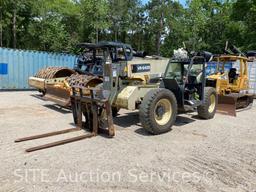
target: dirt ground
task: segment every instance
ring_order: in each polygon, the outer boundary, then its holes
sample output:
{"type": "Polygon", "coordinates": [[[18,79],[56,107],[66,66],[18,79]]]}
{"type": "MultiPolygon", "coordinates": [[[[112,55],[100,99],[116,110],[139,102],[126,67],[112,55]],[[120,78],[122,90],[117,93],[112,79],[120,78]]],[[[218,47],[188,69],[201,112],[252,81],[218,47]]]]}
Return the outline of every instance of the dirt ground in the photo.
{"type": "Polygon", "coordinates": [[[150,135],[141,128],[137,112],[121,111],[118,117],[114,119],[117,131],[115,137],[110,139],[103,136],[99,136],[56,147],[30,153],[23,152],[27,148],[83,134],[81,132],[77,132],[21,143],[13,143],[16,138],[74,127],[72,115],[69,111],[61,109],[49,102],[45,102],[35,97],[38,92],[0,92],[0,191],[7,192],[22,191],[26,192],[55,191],[65,192],[76,191],[140,191],[199,192],[209,191],[218,192],[238,192],[242,191],[251,192],[256,192],[256,109],[255,104],[251,109],[239,112],[236,118],[217,114],[214,119],[208,121],[197,119],[196,114],[179,115],[172,131],[168,133],[156,136],[150,135]]]}

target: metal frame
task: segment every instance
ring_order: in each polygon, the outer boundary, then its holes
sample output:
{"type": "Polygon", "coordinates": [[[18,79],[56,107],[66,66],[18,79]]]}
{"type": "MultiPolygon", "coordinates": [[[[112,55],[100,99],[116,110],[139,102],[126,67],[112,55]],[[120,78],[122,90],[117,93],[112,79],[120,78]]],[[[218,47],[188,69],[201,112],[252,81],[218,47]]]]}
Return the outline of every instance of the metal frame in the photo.
{"type": "Polygon", "coordinates": [[[76,88],[73,88],[73,92],[72,99],[73,104],[76,109],[77,123],[75,128],[71,128],[58,131],[51,132],[32,136],[16,139],[15,142],[21,142],[38,139],[64,134],[72,132],[83,131],[85,128],[84,124],[82,120],[83,110],[82,105],[88,109],[90,108],[92,112],[92,118],[87,118],[86,124],[90,126],[86,127],[92,132],[88,133],[83,132],[84,134],[80,136],[74,137],[67,139],[61,140],[54,142],[26,149],[25,152],[31,152],[44,149],[53,147],[69,143],[96,136],[100,133],[106,134],[110,137],[113,137],[115,134],[115,128],[113,122],[112,115],[111,106],[108,100],[103,100],[97,99],[93,97],[94,93],[92,92],[95,90],[90,89],[91,93],[91,97],[83,96],[82,93],[82,89],[74,90],[76,88]],[[107,118],[108,129],[102,129],[98,126],[99,122],[98,114],[99,108],[103,108],[106,110],[107,118]]]}
{"type": "MultiPolygon", "coordinates": [[[[185,106],[186,106],[184,102],[184,94],[186,83],[185,83],[188,79],[189,74],[193,65],[200,64],[204,65],[203,66],[202,83],[202,91],[200,97],[201,97],[200,102],[196,103],[197,104],[190,106],[192,107],[196,107],[202,104],[204,99],[204,87],[206,86],[205,69],[205,64],[206,62],[204,57],[202,56],[195,56],[188,60],[171,60],[168,65],[165,72],[163,80],[168,80],[168,78],[166,78],[166,75],[168,71],[169,65],[171,65],[173,63],[177,63],[183,66],[181,70],[182,70],[181,73],[183,73],[185,63],[186,64],[188,65],[188,71],[186,75],[186,77],[183,81],[182,84],[178,84],[178,82],[174,79],[169,79],[177,82],[176,88],[175,87],[176,91],[174,93],[178,101],[178,105],[180,110],[185,110],[185,106]],[[200,63],[195,63],[196,59],[202,59],[202,62],[200,63]],[[178,87],[179,90],[177,90],[178,87]]],[[[172,85],[160,85],[163,87],[169,89],[174,88],[172,85]]]]}

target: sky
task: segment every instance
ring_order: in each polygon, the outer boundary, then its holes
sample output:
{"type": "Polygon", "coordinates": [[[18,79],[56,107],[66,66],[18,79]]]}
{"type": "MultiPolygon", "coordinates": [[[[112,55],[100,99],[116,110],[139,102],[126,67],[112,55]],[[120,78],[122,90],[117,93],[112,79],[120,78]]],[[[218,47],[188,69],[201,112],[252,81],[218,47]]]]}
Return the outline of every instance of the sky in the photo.
{"type": "MultiPolygon", "coordinates": [[[[187,0],[177,0],[183,5],[185,5],[186,1],[187,0]]],[[[145,4],[150,0],[142,0],[143,4],[145,4]]]]}

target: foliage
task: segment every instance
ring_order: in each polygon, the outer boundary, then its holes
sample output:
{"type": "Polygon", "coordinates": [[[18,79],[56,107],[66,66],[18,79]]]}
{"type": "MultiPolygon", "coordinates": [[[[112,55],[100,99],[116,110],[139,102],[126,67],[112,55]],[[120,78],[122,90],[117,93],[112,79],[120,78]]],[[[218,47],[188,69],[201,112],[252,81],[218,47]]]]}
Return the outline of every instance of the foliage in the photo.
{"type": "Polygon", "coordinates": [[[135,49],[144,50],[151,54],[159,54],[170,57],[174,50],[182,46],[184,42],[189,50],[207,50],[216,53],[222,53],[226,41],[233,43],[244,50],[252,49],[256,49],[256,0],[187,0],[186,6],[182,6],[177,0],[150,0],[145,5],[139,0],[0,0],[0,46],[25,49],[29,49],[64,52],[73,52],[76,44],[80,42],[95,42],[103,40],[119,41],[131,44],[135,49]]]}

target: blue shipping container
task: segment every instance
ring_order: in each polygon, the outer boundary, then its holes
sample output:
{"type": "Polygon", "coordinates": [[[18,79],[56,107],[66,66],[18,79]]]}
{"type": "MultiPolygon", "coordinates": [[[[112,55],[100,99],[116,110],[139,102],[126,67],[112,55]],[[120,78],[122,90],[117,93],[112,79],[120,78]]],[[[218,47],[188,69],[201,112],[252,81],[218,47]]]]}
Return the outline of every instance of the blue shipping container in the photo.
{"type": "Polygon", "coordinates": [[[0,48],[0,90],[7,89],[29,89],[28,80],[29,77],[35,75],[40,69],[45,68],[49,66],[63,66],[67,67],[72,68],[76,60],[76,56],[67,54],[62,54],[43,52],[36,51],[18,50],[12,49],[0,48]]]}

